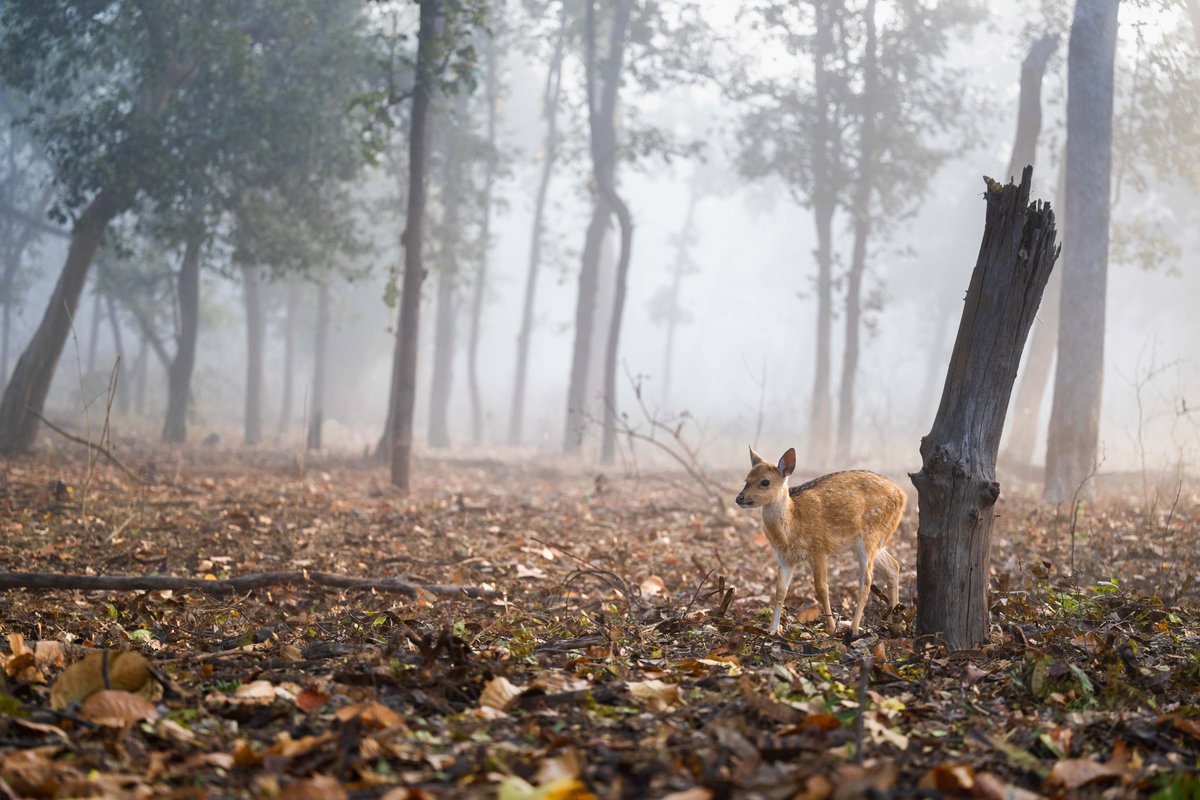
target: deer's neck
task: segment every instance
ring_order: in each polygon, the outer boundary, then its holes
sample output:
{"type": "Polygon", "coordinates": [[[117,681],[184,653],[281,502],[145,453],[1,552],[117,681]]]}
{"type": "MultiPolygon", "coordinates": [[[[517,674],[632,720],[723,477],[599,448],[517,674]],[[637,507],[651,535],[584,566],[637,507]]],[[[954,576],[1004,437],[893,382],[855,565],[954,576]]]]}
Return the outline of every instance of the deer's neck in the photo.
{"type": "Polygon", "coordinates": [[[792,508],[793,502],[786,488],[781,497],[775,501],[762,507],[762,514],[766,536],[777,551],[786,549],[791,538],[789,534],[792,520],[792,508]]]}

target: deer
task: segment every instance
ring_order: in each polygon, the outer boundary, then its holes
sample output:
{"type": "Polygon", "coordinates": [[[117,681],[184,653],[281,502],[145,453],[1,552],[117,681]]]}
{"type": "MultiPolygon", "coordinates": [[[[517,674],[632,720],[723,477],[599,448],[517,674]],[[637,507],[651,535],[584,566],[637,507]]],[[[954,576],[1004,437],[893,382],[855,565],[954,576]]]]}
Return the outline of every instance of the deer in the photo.
{"type": "Polygon", "coordinates": [[[765,534],[777,557],[778,567],[770,635],[778,634],[782,610],[796,567],[806,560],[811,565],[817,597],[828,634],[836,632],[828,590],[828,559],[853,547],[859,563],[859,582],[857,602],[850,629],[851,635],[857,637],[876,568],[886,577],[890,611],[899,605],[899,561],[885,548],[902,520],[907,500],[905,492],[892,481],[871,471],[850,470],[831,473],[789,489],[788,482],[796,467],[796,450],[790,447],[775,465],[768,462],[750,448],[751,468],[735,501],[740,508],[761,508],[765,534]]]}

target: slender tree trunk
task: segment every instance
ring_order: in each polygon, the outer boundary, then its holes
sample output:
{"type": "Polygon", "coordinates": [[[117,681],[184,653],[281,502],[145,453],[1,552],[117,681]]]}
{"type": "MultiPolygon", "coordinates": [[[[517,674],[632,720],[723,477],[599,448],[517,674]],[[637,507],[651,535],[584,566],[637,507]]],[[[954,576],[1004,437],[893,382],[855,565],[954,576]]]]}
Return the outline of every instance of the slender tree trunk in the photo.
{"type": "Polygon", "coordinates": [[[1057,364],[1047,454],[1045,497],[1050,503],[1069,499],[1082,487],[1089,498],[1093,489],[1090,479],[1097,464],[1103,365],[1110,203],[1114,65],[1117,29],[1118,0],[1078,0],[1071,30],[1068,58],[1067,138],[1064,261],[1057,364]]]}
{"type": "Polygon", "coordinates": [[[445,448],[450,446],[449,425],[449,408],[451,396],[459,310],[459,256],[463,243],[460,209],[467,196],[463,182],[463,138],[465,134],[460,128],[468,122],[467,94],[459,93],[454,104],[455,110],[453,117],[443,117],[444,136],[447,140],[441,197],[444,217],[438,230],[443,231],[439,249],[432,372],[430,382],[430,397],[428,443],[431,448],[445,448]]]}
{"type": "Polygon", "coordinates": [[[1057,49],[1060,37],[1056,34],[1046,34],[1032,44],[1022,64],[1017,125],[1013,148],[1006,176],[1011,179],[1026,166],[1034,164],[1042,120],[1041,99],[1042,84],[1048,61],[1057,49]]]}
{"type": "Polygon", "coordinates": [[[864,10],[865,32],[863,72],[862,113],[859,160],[854,202],[854,237],[851,264],[847,279],[845,334],[839,403],[837,439],[837,461],[846,464],[852,456],[856,377],[860,351],[860,336],[862,309],[862,287],[866,266],[868,240],[871,232],[872,214],[871,201],[875,179],[875,137],[877,96],[877,49],[875,20],[876,0],[868,0],[864,10]]]}
{"type": "Polygon", "coordinates": [[[281,398],[280,411],[276,431],[277,438],[284,440],[289,432],[292,413],[295,363],[296,316],[298,312],[299,290],[296,280],[289,279],[286,288],[286,305],[283,336],[284,353],[283,360],[281,398]]]}
{"type": "Polygon", "coordinates": [[[664,407],[669,406],[673,367],[675,338],[676,330],[680,322],[682,279],[693,268],[689,252],[694,234],[695,214],[700,192],[694,180],[691,188],[683,226],[680,232],[669,298],[669,311],[666,321],[666,337],[664,353],[662,400],[664,407]]]}
{"type": "Polygon", "coordinates": [[[265,316],[262,301],[262,285],[259,268],[252,266],[242,266],[247,339],[246,386],[244,417],[244,444],[257,445],[262,441],[262,394],[265,332],[265,316]]]}
{"type": "Polygon", "coordinates": [[[411,483],[410,469],[413,434],[421,284],[424,278],[422,254],[426,185],[425,177],[428,153],[428,116],[430,100],[435,88],[434,73],[436,54],[433,50],[440,26],[439,4],[434,0],[421,0],[416,71],[410,120],[409,189],[406,228],[402,239],[405,249],[405,267],[397,341],[399,372],[393,417],[391,457],[391,480],[401,491],[409,491],[411,483]]]}
{"type": "MultiPolygon", "coordinates": [[[[632,0],[614,0],[614,16],[611,24],[608,56],[605,61],[604,89],[601,110],[606,116],[596,117],[594,102],[591,107],[592,148],[599,188],[617,217],[620,231],[620,244],[612,309],[607,338],[604,378],[604,425],[601,459],[607,465],[615,459],[617,402],[616,373],[631,251],[633,228],[631,214],[627,205],[615,190],[617,150],[615,120],[627,32],[632,12],[632,0]],[[597,156],[609,159],[610,164],[605,164],[597,156]]],[[[589,98],[594,98],[595,46],[594,0],[588,0],[588,44],[589,98]]]]}
{"type": "MultiPolygon", "coordinates": [[[[1033,464],[1033,454],[1040,431],[1040,412],[1057,346],[1061,299],[1062,271],[1055,270],[1048,281],[1040,311],[1033,329],[1012,413],[1012,423],[1005,453],[1006,459],[1014,465],[1023,467],[1033,464]]],[[[1059,171],[1055,202],[1055,208],[1061,211],[1064,207],[1065,183],[1065,157],[1059,171]]],[[[1058,228],[1060,241],[1066,237],[1065,224],[1059,223],[1058,228]]]]}
{"type": "Polygon", "coordinates": [[[200,258],[204,235],[198,230],[188,236],[178,278],[177,288],[179,307],[179,329],[175,354],[168,369],[168,402],[162,437],[164,443],[185,443],[187,436],[187,413],[191,393],[190,384],[195,362],[195,354],[198,335],[200,258]]]}
{"type": "Polygon", "coordinates": [[[331,297],[327,284],[318,284],[316,335],[314,350],[314,361],[311,397],[311,411],[306,445],[308,449],[320,449],[323,445],[322,431],[324,416],[324,404],[326,392],[329,330],[331,320],[330,307],[331,297]]]}
{"type": "MultiPolygon", "coordinates": [[[[606,65],[609,75],[618,75],[618,80],[605,80],[600,87],[600,98],[596,97],[596,83],[593,76],[587,80],[591,156],[596,187],[592,217],[587,233],[581,266],[576,313],[575,343],[569,388],[565,448],[566,452],[577,452],[581,445],[586,420],[587,380],[591,359],[591,343],[595,318],[595,296],[599,280],[600,253],[606,227],[612,214],[619,213],[612,200],[618,199],[615,190],[616,144],[615,125],[620,63],[606,65]]],[[[623,56],[624,39],[630,12],[627,2],[618,2],[615,6],[610,55],[623,56]]],[[[594,46],[595,41],[594,0],[588,0],[585,6],[588,30],[585,43],[588,48],[585,64],[590,76],[595,69],[594,46]]],[[[622,230],[622,254],[618,263],[618,284],[622,282],[621,273],[628,265],[627,237],[631,236],[631,228],[622,230]]],[[[609,342],[611,346],[614,320],[610,320],[609,342]]],[[[613,310],[617,309],[618,298],[614,297],[613,310]]],[[[605,401],[611,399],[605,386],[605,401]]],[[[619,321],[615,331],[619,339],[619,321]]],[[[606,357],[605,376],[609,372],[606,357]]],[[[619,285],[615,294],[621,294],[619,285]]]]}
{"type": "Polygon", "coordinates": [[[6,387],[0,406],[0,455],[11,456],[28,452],[36,438],[38,420],[36,415],[43,412],[51,381],[67,337],[93,259],[109,223],[127,204],[114,190],[106,189],[98,193],[83,211],[73,228],[71,241],[63,268],[38,328],[18,362],[6,387]]]}
{"type": "Polygon", "coordinates": [[[832,263],[832,222],[838,198],[832,184],[833,159],[832,154],[834,133],[830,118],[832,112],[826,60],[833,49],[832,26],[824,0],[814,2],[816,33],[816,45],[814,49],[814,90],[818,104],[814,148],[813,190],[813,210],[817,236],[817,316],[815,372],[808,435],[810,468],[820,469],[828,462],[832,427],[831,387],[832,300],[833,288],[832,263]]]}
{"type": "Polygon", "coordinates": [[[498,94],[497,55],[494,35],[488,33],[486,42],[487,100],[487,155],[483,199],[483,217],[480,236],[482,240],[481,259],[474,288],[467,355],[468,379],[472,418],[472,444],[479,445],[483,438],[483,409],[479,384],[477,364],[482,312],[486,289],[491,239],[491,216],[496,169],[496,131],[498,94]]]}
{"type": "Polygon", "coordinates": [[[546,120],[546,132],[542,168],[534,209],[529,260],[525,286],[520,329],[518,334],[514,389],[509,428],[509,444],[516,445],[521,444],[530,342],[543,235],[545,206],[558,148],[557,119],[562,80],[563,53],[567,26],[566,5],[563,1],[559,30],[543,93],[543,110],[546,120]]]}
{"type": "Polygon", "coordinates": [[[987,640],[988,620],[987,592],[991,530],[1001,485],[995,481],[995,463],[1009,399],[1024,345],[1056,256],[1054,217],[1047,204],[1029,202],[1032,167],[1025,167],[1020,187],[1009,184],[1000,191],[989,188],[985,194],[987,207],[983,240],[971,280],[941,400],[932,429],[921,441],[922,470],[910,476],[918,491],[917,636],[940,637],[951,650],[965,649],[987,640]]]}
{"type": "Polygon", "coordinates": [[[111,330],[118,366],[116,376],[116,392],[115,401],[118,412],[125,415],[128,411],[129,403],[128,378],[129,369],[124,353],[120,322],[117,314],[115,302],[111,294],[106,294],[106,308],[111,330]]]}

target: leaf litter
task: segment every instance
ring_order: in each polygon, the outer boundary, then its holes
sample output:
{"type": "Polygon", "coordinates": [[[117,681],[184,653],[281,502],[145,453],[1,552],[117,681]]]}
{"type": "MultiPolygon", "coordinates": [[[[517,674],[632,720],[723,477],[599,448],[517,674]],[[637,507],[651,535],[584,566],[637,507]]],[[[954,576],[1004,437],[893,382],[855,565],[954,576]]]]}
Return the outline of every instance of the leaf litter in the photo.
{"type": "MultiPolygon", "coordinates": [[[[1,570],[94,576],[165,575],[217,580],[262,573],[307,570],[486,590],[490,597],[280,583],[225,597],[191,591],[8,591],[0,598],[6,642],[0,701],[0,792],[17,797],[328,797],[672,798],[1043,797],[1196,797],[1200,791],[1200,614],[1197,610],[1197,497],[1182,497],[1167,513],[1126,498],[1089,508],[1084,526],[1020,497],[1002,499],[995,532],[990,641],[976,650],[913,649],[913,609],[870,604],[864,638],[827,637],[817,623],[807,577],[795,581],[783,637],[765,636],[774,573],[754,517],[705,509],[676,486],[610,477],[604,481],[554,465],[494,461],[421,463],[422,485],[408,498],[392,492],[382,471],[367,463],[328,458],[305,465],[270,453],[187,453],[170,486],[133,484],[104,469],[82,488],[85,464],[62,453],[3,466],[1,570]]],[[[831,578],[840,621],[847,619],[854,564],[834,562],[831,578]]],[[[907,602],[914,584],[915,517],[898,534],[907,602]]]]}

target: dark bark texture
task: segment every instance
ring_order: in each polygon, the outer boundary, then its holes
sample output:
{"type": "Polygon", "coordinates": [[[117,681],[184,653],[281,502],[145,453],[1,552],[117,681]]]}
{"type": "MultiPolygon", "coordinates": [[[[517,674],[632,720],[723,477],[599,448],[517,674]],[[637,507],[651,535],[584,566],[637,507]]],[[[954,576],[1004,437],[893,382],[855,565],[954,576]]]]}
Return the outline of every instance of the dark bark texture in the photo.
{"type": "MultiPolygon", "coordinates": [[[[601,457],[602,463],[609,464],[615,459],[617,403],[616,378],[622,320],[626,296],[633,232],[632,216],[628,206],[615,190],[616,171],[614,163],[610,169],[596,169],[598,186],[606,201],[617,217],[620,234],[620,245],[612,309],[607,337],[604,370],[604,422],[601,457]]],[[[617,89],[620,84],[627,32],[632,14],[632,0],[615,0],[608,52],[603,79],[606,102],[609,94],[608,86],[612,85],[612,112],[608,118],[598,118],[592,114],[592,124],[607,127],[600,135],[600,141],[611,141],[613,148],[611,159],[616,159],[615,113],[617,89]]],[[[589,25],[588,36],[594,36],[594,25],[589,25]]],[[[594,52],[594,45],[589,41],[589,50],[594,52]]],[[[589,62],[589,69],[594,70],[594,64],[589,62]]]]}
{"type": "Polygon", "coordinates": [[[1025,342],[1056,257],[1054,215],[1047,203],[1029,201],[1032,167],[1025,168],[1020,186],[989,183],[983,240],[973,272],[938,411],[930,432],[921,442],[922,470],[909,476],[918,490],[919,514],[917,574],[917,635],[941,637],[951,649],[969,648],[987,639],[988,619],[987,588],[991,530],[1000,487],[995,474],[995,462],[1012,389],[1025,342]]]}
{"type": "Polygon", "coordinates": [[[98,193],[83,211],[74,226],[71,241],[63,268],[49,301],[44,315],[30,342],[18,361],[0,402],[0,454],[10,456],[28,452],[36,439],[38,419],[30,410],[42,413],[59,357],[65,344],[91,264],[109,223],[128,204],[117,192],[106,189],[98,193]]]}
{"type": "MultiPolygon", "coordinates": [[[[186,419],[191,392],[190,383],[194,367],[198,333],[200,257],[202,238],[199,234],[192,234],[186,244],[177,283],[180,328],[177,335],[176,353],[168,368],[168,404],[161,441],[168,443],[182,443],[186,441],[186,419]]],[[[144,331],[152,345],[156,340],[151,337],[149,327],[145,326],[144,331]]]]}
{"type": "Polygon", "coordinates": [[[1082,488],[1086,498],[1093,492],[1090,479],[1097,465],[1104,348],[1110,205],[1114,70],[1117,29],[1118,0],[1097,0],[1077,3],[1070,36],[1068,60],[1067,145],[1064,219],[1065,237],[1059,333],[1059,346],[1047,450],[1045,497],[1050,503],[1070,499],[1082,488]]]}
{"type": "Polygon", "coordinates": [[[435,46],[441,14],[436,0],[421,0],[416,69],[410,121],[409,160],[409,189],[405,231],[402,237],[405,253],[397,342],[395,407],[393,413],[390,471],[392,484],[403,491],[409,491],[415,401],[421,285],[425,276],[422,256],[426,197],[426,174],[429,133],[428,119],[431,96],[435,89],[435,46]]]}
{"type": "Polygon", "coordinates": [[[1058,34],[1047,34],[1033,43],[1022,64],[1016,133],[1012,153],[1005,178],[1012,180],[1024,167],[1035,164],[1037,145],[1042,123],[1041,94],[1043,80],[1049,59],[1057,49],[1059,42],[1058,34]]]}

